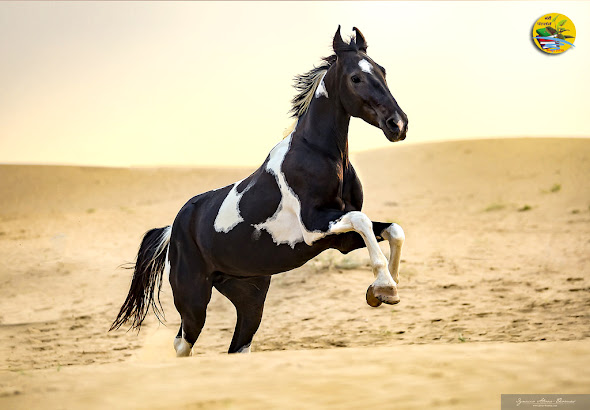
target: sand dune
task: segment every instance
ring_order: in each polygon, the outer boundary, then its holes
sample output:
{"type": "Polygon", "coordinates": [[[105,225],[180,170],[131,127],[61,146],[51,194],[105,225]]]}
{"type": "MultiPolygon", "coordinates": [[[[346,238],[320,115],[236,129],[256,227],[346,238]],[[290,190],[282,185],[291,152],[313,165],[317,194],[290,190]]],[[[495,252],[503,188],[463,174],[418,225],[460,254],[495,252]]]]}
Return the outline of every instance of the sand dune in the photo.
{"type": "Polygon", "coordinates": [[[144,231],[169,224],[182,204],[194,194],[244,178],[252,169],[122,169],[0,165],[0,408],[76,408],[80,407],[153,408],[234,408],[287,407],[355,408],[373,405],[388,408],[499,408],[499,393],[588,393],[590,333],[590,139],[523,139],[466,141],[415,145],[396,144],[389,149],[358,154],[353,160],[365,188],[365,211],[373,220],[396,221],[406,230],[400,288],[401,304],[391,307],[369,308],[363,298],[372,276],[364,249],[345,256],[329,251],[301,268],[273,278],[262,325],[254,341],[254,353],[248,357],[225,356],[236,318],[232,305],[214,293],[204,331],[195,348],[195,358],[176,360],[171,344],[179,323],[168,286],[161,295],[167,317],[166,327],[149,317],[141,333],[106,332],[128,290],[130,272],[117,267],[133,259],[144,231]]]}

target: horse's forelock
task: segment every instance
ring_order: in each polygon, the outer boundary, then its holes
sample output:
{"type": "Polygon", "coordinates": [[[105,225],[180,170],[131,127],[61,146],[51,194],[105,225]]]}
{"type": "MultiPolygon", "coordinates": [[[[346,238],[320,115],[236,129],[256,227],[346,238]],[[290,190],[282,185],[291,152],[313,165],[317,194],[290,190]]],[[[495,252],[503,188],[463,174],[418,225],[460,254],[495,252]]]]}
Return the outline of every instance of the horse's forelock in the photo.
{"type": "Polygon", "coordinates": [[[345,52],[356,52],[361,51],[357,43],[356,42],[356,36],[354,35],[350,35],[348,43],[345,41],[339,44],[340,45],[333,46],[334,52],[337,54],[345,52]]]}

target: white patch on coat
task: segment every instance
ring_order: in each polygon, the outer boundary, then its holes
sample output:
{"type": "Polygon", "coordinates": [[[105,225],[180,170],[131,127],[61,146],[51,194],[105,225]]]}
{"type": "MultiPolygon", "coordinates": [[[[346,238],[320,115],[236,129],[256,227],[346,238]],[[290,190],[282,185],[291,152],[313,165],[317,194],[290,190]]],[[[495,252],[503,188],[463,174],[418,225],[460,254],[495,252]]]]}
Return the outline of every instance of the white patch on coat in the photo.
{"type": "Polygon", "coordinates": [[[398,129],[399,127],[400,133],[403,130],[404,122],[401,120],[400,119],[397,123],[398,129]]]}
{"type": "Polygon", "coordinates": [[[320,98],[318,97],[325,96],[327,99],[328,97],[328,93],[325,86],[324,79],[326,73],[324,73],[316,89],[315,94],[315,98],[320,98]]]}
{"type": "Polygon", "coordinates": [[[273,240],[277,245],[286,244],[294,248],[296,244],[303,241],[309,245],[327,234],[318,231],[312,232],[306,229],[301,218],[301,204],[297,196],[289,186],[282,170],[282,165],[286,155],[290,147],[292,136],[291,134],[274,147],[270,154],[269,160],[266,166],[266,171],[275,176],[281,195],[281,200],[274,214],[264,222],[252,226],[257,230],[265,230],[270,234],[273,240]]]}
{"type": "Polygon", "coordinates": [[[373,73],[373,69],[371,64],[365,59],[361,59],[358,64],[362,71],[371,74],[373,73]]]}
{"type": "Polygon", "coordinates": [[[242,197],[252,186],[252,182],[240,193],[237,192],[237,186],[244,180],[241,180],[233,184],[232,188],[227,195],[220,207],[214,223],[214,227],[217,232],[227,233],[231,230],[243,220],[239,210],[239,203],[242,197]]]}

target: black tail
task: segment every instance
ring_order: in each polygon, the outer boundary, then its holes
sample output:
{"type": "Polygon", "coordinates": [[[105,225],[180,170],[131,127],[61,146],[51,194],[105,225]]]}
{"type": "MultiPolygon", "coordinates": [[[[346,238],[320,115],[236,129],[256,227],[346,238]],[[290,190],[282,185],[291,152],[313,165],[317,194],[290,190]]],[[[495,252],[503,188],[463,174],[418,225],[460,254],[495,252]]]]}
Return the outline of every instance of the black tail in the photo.
{"type": "Polygon", "coordinates": [[[170,239],[171,226],[156,228],[149,231],[145,234],[139,249],[129,292],[126,299],[109,331],[119,328],[128,321],[131,321],[131,328],[139,330],[151,306],[159,321],[163,314],[159,297],[166,260],[167,251],[170,239]]]}

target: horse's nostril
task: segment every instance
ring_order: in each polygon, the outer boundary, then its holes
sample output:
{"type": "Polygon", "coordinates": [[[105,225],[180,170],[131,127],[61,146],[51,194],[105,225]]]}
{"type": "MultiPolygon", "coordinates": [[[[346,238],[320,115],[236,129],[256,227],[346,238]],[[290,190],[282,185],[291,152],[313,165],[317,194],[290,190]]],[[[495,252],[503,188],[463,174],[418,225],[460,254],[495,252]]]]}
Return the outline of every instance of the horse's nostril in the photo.
{"type": "Polygon", "coordinates": [[[387,127],[392,131],[401,131],[398,126],[394,118],[392,117],[386,121],[386,123],[387,127]]]}

